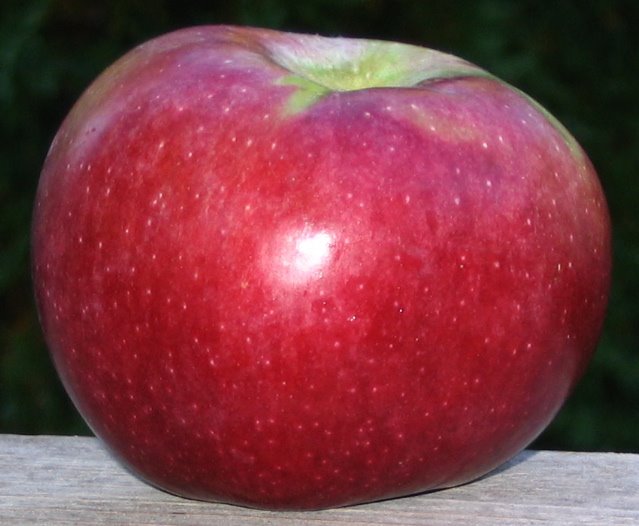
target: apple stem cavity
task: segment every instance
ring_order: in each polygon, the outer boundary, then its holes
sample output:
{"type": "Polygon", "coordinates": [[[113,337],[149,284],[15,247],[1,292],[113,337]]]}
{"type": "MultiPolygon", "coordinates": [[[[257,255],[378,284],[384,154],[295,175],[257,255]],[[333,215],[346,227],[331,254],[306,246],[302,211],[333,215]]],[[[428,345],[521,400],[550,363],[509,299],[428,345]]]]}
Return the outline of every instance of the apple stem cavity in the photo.
{"type": "Polygon", "coordinates": [[[298,86],[299,91],[292,99],[288,109],[293,112],[302,111],[328,93],[353,91],[377,88],[413,88],[433,80],[470,76],[493,77],[489,73],[476,66],[456,57],[445,53],[408,44],[391,42],[297,34],[277,34],[277,38],[273,38],[270,31],[264,30],[258,37],[260,45],[272,62],[287,71],[278,84],[298,86]]]}

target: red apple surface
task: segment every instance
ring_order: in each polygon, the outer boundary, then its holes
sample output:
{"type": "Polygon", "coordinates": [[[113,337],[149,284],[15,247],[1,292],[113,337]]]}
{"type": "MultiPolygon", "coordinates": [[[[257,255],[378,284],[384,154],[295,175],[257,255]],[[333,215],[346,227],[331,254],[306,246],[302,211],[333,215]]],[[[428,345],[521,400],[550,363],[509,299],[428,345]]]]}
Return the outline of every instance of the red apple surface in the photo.
{"type": "Polygon", "coordinates": [[[292,34],[253,28],[217,26],[180,30],[140,45],[105,71],[79,100],[59,130],[46,160],[36,198],[32,235],[34,284],[42,325],[55,365],[70,396],[94,432],[127,467],[155,486],[186,497],[272,509],[316,509],[357,503],[457,485],[485,474],[527,446],[549,423],[585,369],[599,337],[609,289],[610,223],[602,188],[587,156],[563,127],[530,98],[477,67],[453,56],[406,44],[292,34]]]}

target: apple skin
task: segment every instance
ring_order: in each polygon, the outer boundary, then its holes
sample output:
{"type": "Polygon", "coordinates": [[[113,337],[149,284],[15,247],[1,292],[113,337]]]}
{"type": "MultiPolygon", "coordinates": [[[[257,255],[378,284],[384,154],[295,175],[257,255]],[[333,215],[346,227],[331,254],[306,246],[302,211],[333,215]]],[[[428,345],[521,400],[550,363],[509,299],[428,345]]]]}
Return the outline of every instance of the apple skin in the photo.
{"type": "Polygon", "coordinates": [[[103,73],[79,100],[57,134],[43,168],[35,205],[32,234],[34,286],[44,334],[62,381],[87,423],[122,463],[149,483],[182,496],[269,509],[317,509],[370,501],[462,484],[485,474],[527,446],[552,419],[587,366],[602,328],[610,281],[610,223],[605,198],[593,167],[572,137],[530,98],[469,63],[437,52],[408,45],[298,35],[253,28],[214,26],[181,30],[140,45],[103,73]]]}

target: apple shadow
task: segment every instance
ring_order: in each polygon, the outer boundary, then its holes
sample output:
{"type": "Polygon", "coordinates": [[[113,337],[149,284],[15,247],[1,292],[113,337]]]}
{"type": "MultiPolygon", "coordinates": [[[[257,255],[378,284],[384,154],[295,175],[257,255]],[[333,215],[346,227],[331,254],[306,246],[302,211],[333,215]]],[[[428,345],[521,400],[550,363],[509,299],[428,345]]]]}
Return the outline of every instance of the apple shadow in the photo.
{"type": "Polygon", "coordinates": [[[379,503],[389,501],[398,501],[426,495],[437,494],[456,488],[464,487],[471,484],[475,484],[506,472],[523,463],[527,462],[540,452],[536,450],[524,450],[511,459],[498,466],[487,473],[479,477],[453,486],[443,487],[405,495],[390,497],[373,501],[348,505],[350,507],[366,506],[368,504],[379,503]]]}
{"type": "Polygon", "coordinates": [[[500,465],[479,478],[471,482],[474,482],[487,479],[507,471],[518,465],[528,461],[540,452],[536,450],[524,450],[514,457],[508,461],[500,465]]]}

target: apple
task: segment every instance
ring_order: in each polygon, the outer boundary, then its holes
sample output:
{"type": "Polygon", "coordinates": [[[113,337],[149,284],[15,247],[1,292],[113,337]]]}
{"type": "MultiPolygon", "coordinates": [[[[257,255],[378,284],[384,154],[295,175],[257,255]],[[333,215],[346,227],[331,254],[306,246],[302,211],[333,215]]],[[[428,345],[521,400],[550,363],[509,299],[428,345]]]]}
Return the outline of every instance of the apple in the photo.
{"type": "Polygon", "coordinates": [[[183,29],[142,44],[111,66],[87,89],[60,127],[44,165],[36,198],[32,232],[34,285],[42,326],[53,360],[69,395],[94,432],[123,464],[152,485],[185,497],[270,509],[316,509],[347,505],[458,485],[489,472],[528,445],[552,419],[587,366],[600,334],[608,296],[611,261],[609,216],[601,185],[587,156],[561,124],[529,97],[474,65],[441,52],[401,43],[292,34],[248,27],[214,26],[183,29]]]}

